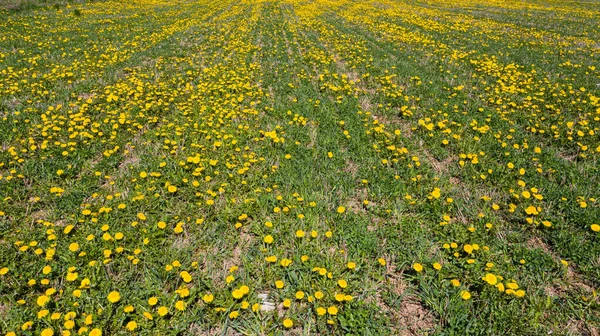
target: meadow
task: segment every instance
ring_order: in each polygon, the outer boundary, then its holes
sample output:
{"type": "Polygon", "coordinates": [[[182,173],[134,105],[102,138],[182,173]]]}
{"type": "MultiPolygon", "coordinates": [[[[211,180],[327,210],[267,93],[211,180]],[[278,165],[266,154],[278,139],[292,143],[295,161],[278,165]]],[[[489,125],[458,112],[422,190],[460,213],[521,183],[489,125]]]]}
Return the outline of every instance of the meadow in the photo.
{"type": "Polygon", "coordinates": [[[600,331],[600,87],[600,1],[525,0],[150,0],[110,1],[0,7],[0,335],[549,335],[599,335],[600,331]]]}

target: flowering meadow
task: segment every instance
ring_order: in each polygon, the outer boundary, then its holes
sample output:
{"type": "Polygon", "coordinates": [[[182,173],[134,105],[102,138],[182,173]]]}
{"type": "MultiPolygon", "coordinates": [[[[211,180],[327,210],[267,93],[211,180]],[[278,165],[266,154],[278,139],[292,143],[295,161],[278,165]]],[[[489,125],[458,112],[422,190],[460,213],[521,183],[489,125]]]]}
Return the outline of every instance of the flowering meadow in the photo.
{"type": "Polygon", "coordinates": [[[123,0],[73,4],[60,3],[19,10],[0,8],[0,335],[523,335],[599,335],[600,331],[600,55],[600,5],[597,1],[527,0],[123,0]]]}

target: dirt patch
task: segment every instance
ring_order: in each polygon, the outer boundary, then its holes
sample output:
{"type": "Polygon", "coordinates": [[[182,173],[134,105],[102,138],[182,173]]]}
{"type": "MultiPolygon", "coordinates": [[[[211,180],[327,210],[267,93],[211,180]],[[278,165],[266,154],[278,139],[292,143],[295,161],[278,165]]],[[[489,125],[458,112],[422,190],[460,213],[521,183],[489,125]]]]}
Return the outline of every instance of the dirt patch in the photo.
{"type": "Polygon", "coordinates": [[[566,293],[564,290],[560,285],[556,284],[551,284],[549,285],[544,287],[544,293],[548,296],[554,298],[566,297],[566,293]]]}
{"type": "Polygon", "coordinates": [[[79,99],[83,100],[92,99],[95,97],[95,93],[80,93],[82,94],[78,95],[78,101],[79,99]]]}
{"type": "Polygon", "coordinates": [[[192,323],[194,324],[191,324],[188,330],[191,335],[204,336],[217,336],[217,335],[221,336],[225,335],[227,336],[240,335],[242,334],[236,333],[231,329],[224,330],[218,327],[214,328],[211,328],[207,330],[202,328],[201,324],[192,323]]]}
{"type": "Polygon", "coordinates": [[[395,267],[390,259],[387,265],[388,285],[392,293],[402,299],[398,307],[391,307],[386,304],[378,292],[376,300],[378,305],[389,317],[392,324],[392,334],[397,335],[408,336],[429,334],[436,329],[437,323],[433,313],[427,310],[422,304],[417,297],[410,293],[408,286],[404,281],[402,277],[402,273],[398,274],[395,273],[395,267]]]}
{"type": "Polygon", "coordinates": [[[466,200],[471,199],[472,195],[471,192],[467,186],[457,177],[451,177],[449,180],[452,185],[452,189],[457,191],[461,198],[462,198],[466,200]]]}
{"type": "Polygon", "coordinates": [[[437,160],[433,155],[431,155],[423,146],[422,148],[422,152],[427,159],[427,160],[432,166],[438,175],[439,174],[443,174],[448,172],[448,168],[451,163],[452,163],[453,159],[453,157],[449,156],[442,161],[437,160]]]}
{"type": "Polygon", "coordinates": [[[222,265],[221,272],[217,272],[217,277],[219,277],[221,282],[225,279],[231,267],[236,266],[240,267],[241,261],[242,256],[246,253],[250,245],[252,240],[252,236],[249,232],[249,228],[248,225],[244,225],[240,231],[238,242],[234,248],[232,254],[230,258],[225,258],[222,265]]]}
{"type": "Polygon", "coordinates": [[[318,126],[316,123],[312,122],[306,125],[308,125],[308,133],[310,141],[309,142],[307,145],[307,148],[313,148],[317,142],[318,130],[318,126]]]}
{"type": "MultiPolygon", "coordinates": [[[[586,296],[595,301],[599,301],[599,298],[594,298],[593,294],[594,288],[585,282],[584,278],[577,272],[574,264],[569,264],[566,277],[567,281],[565,283],[561,281],[549,285],[544,288],[546,295],[556,297],[562,297],[566,296],[568,292],[573,293],[579,293],[584,296],[586,296]]],[[[561,257],[553,251],[551,247],[546,244],[540,237],[535,236],[531,238],[525,243],[527,247],[540,249],[550,256],[556,263],[560,263],[561,257]]]]}
{"type": "MultiPolygon", "coordinates": [[[[574,291],[578,290],[582,292],[587,296],[590,296],[594,290],[593,287],[584,282],[583,277],[578,273],[576,271],[573,265],[569,265],[567,272],[567,277],[569,280],[567,290],[574,291]]],[[[600,301],[598,297],[592,299],[597,302],[600,301]]]]}
{"type": "Polygon", "coordinates": [[[361,79],[360,78],[359,74],[355,71],[349,71],[351,72],[346,72],[344,73],[349,80],[355,83],[359,83],[357,82],[361,79]]]}
{"type": "Polygon", "coordinates": [[[182,250],[186,248],[190,245],[190,240],[189,236],[185,235],[186,236],[182,235],[173,240],[172,246],[173,248],[178,250],[182,250]]]}
{"type": "Polygon", "coordinates": [[[355,177],[358,171],[358,165],[352,160],[347,160],[345,164],[344,171],[345,172],[351,174],[352,177],[355,177]]]}
{"type": "Polygon", "coordinates": [[[130,146],[129,145],[125,147],[125,150],[131,155],[127,155],[124,160],[120,163],[118,168],[120,172],[126,171],[129,167],[134,166],[142,160],[133,152],[135,150],[130,146]]]}
{"type": "MultiPolygon", "coordinates": [[[[141,143],[143,135],[149,130],[149,126],[145,125],[142,129],[138,131],[131,141],[126,144],[124,149],[124,153],[127,153],[122,161],[119,165],[118,169],[119,173],[124,173],[130,167],[135,165],[141,161],[136,149],[145,144],[141,143]]],[[[156,143],[153,147],[157,147],[156,143]]]]}
{"type": "Polygon", "coordinates": [[[536,236],[529,239],[526,244],[529,247],[541,249],[543,251],[547,254],[552,256],[555,260],[560,259],[559,257],[554,255],[549,246],[538,237],[536,236]]]}
{"type": "Polygon", "coordinates": [[[4,319],[7,315],[9,310],[10,310],[8,306],[2,303],[0,303],[0,318],[4,319]]]}
{"type": "Polygon", "coordinates": [[[363,202],[369,198],[367,198],[368,194],[366,189],[362,188],[363,189],[356,190],[354,197],[350,199],[347,203],[348,210],[353,213],[356,214],[366,214],[368,210],[366,210],[363,202]]]}
{"type": "Polygon", "coordinates": [[[557,156],[560,158],[569,162],[571,162],[575,161],[578,156],[578,154],[559,153],[558,153],[557,156]]]}
{"type": "Polygon", "coordinates": [[[248,233],[249,229],[247,224],[246,226],[244,226],[240,232],[240,235],[238,243],[234,249],[232,261],[235,261],[236,265],[240,263],[242,254],[247,250],[251,242],[252,238],[252,236],[248,233]]]}
{"type": "Polygon", "coordinates": [[[581,320],[572,320],[567,323],[565,329],[568,335],[593,336],[599,336],[600,334],[597,328],[589,323],[581,320]]]}
{"type": "Polygon", "coordinates": [[[300,328],[295,328],[288,330],[284,332],[284,335],[296,336],[297,335],[305,335],[306,333],[306,331],[300,328]]]}
{"type": "Polygon", "coordinates": [[[398,112],[397,116],[393,117],[392,116],[378,115],[372,115],[372,118],[377,121],[381,124],[387,126],[393,126],[397,128],[401,131],[401,136],[405,138],[411,138],[413,133],[412,133],[414,128],[407,122],[400,117],[400,112],[398,112]]]}
{"type": "Polygon", "coordinates": [[[50,210],[48,209],[41,209],[31,214],[30,217],[32,221],[37,222],[40,220],[46,220],[48,219],[50,214],[50,210]]]}
{"type": "Polygon", "coordinates": [[[370,112],[372,106],[371,102],[369,98],[365,96],[362,96],[359,100],[359,101],[361,108],[364,112],[370,112]]]}
{"type": "Polygon", "coordinates": [[[460,184],[462,183],[460,179],[456,177],[451,177],[450,180],[450,182],[454,185],[460,184]]]}
{"type": "Polygon", "coordinates": [[[225,278],[222,271],[215,271],[221,269],[216,260],[214,259],[209,259],[208,256],[216,256],[221,254],[222,247],[216,247],[216,246],[209,249],[199,249],[194,252],[194,255],[199,256],[203,256],[202,262],[200,264],[200,268],[205,275],[210,279],[215,288],[223,288],[225,285],[225,278]]]}
{"type": "Polygon", "coordinates": [[[400,309],[397,313],[399,327],[393,328],[398,331],[397,335],[419,335],[428,334],[436,328],[432,314],[423,307],[418,301],[408,298],[403,301],[400,309]]]}

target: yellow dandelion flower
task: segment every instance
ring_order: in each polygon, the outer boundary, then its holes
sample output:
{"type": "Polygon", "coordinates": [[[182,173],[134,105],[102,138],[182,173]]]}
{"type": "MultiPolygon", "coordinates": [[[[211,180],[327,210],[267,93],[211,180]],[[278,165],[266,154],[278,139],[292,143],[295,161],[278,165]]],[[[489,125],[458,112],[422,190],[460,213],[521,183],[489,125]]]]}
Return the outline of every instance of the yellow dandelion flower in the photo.
{"type": "Polygon", "coordinates": [[[483,280],[485,280],[488,284],[493,286],[497,284],[498,281],[496,276],[494,274],[488,273],[484,276],[483,280]]]}
{"type": "Polygon", "coordinates": [[[176,308],[181,311],[185,310],[186,306],[186,303],[185,302],[180,300],[181,301],[177,301],[175,305],[176,308]]]}
{"type": "Polygon", "coordinates": [[[109,302],[114,303],[119,302],[121,298],[120,293],[116,291],[113,291],[108,294],[107,298],[109,302]]]}
{"type": "Polygon", "coordinates": [[[169,311],[167,307],[163,306],[162,306],[158,308],[158,312],[159,316],[163,317],[169,313],[169,311]]]}
{"type": "Polygon", "coordinates": [[[50,299],[49,297],[45,295],[40,295],[42,296],[38,297],[36,302],[38,306],[43,307],[50,301],[50,299]]]}
{"type": "Polygon", "coordinates": [[[42,331],[40,335],[43,336],[53,336],[54,334],[54,333],[53,329],[47,328],[43,330],[42,331]]]}
{"type": "Polygon", "coordinates": [[[214,299],[214,295],[212,294],[205,294],[203,297],[203,301],[208,304],[212,302],[213,302],[214,299]]]}
{"type": "Polygon", "coordinates": [[[192,276],[186,271],[182,271],[181,273],[180,271],[180,276],[181,276],[184,282],[188,283],[192,281],[192,276]]]}
{"type": "Polygon", "coordinates": [[[241,290],[237,289],[232,292],[232,294],[233,298],[238,299],[242,298],[244,295],[244,294],[241,290]]]}
{"type": "Polygon", "coordinates": [[[93,328],[95,329],[92,329],[88,335],[89,336],[102,336],[102,330],[98,328],[93,328]]]}
{"type": "Polygon", "coordinates": [[[138,325],[135,321],[131,321],[127,323],[126,327],[129,331],[133,331],[137,329],[138,325]]]}
{"type": "Polygon", "coordinates": [[[79,244],[74,242],[69,245],[69,249],[71,252],[75,252],[79,250],[80,248],[79,244]]]}

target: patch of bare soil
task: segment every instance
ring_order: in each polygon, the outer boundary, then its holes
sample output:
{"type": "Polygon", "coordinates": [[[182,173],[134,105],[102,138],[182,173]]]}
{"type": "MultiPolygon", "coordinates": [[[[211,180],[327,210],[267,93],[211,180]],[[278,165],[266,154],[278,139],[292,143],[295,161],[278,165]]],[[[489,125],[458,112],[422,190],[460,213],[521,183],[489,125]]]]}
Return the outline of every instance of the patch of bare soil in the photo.
{"type": "Polygon", "coordinates": [[[379,293],[376,299],[377,303],[390,318],[394,335],[407,336],[426,335],[430,334],[436,329],[437,323],[436,319],[432,312],[428,311],[419,300],[416,296],[410,294],[408,286],[404,281],[401,274],[394,273],[395,268],[390,261],[387,266],[388,274],[388,285],[394,294],[402,298],[399,308],[389,307],[383,300],[379,293]]]}

